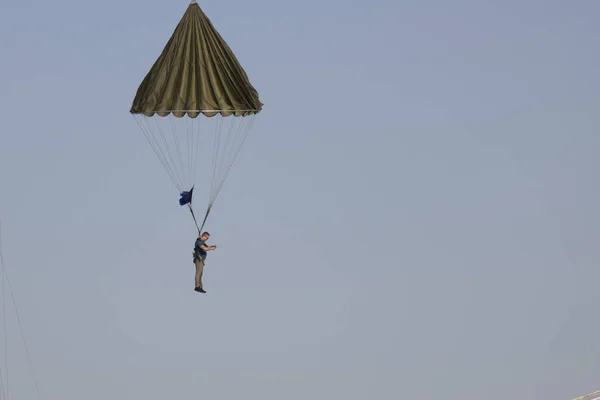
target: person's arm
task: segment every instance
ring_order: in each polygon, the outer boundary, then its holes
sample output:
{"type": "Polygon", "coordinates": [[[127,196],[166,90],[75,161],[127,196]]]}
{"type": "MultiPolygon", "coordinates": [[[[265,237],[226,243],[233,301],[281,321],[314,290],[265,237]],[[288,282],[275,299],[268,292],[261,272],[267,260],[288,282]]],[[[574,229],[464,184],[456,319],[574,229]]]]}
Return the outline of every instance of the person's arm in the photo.
{"type": "Polygon", "coordinates": [[[205,245],[201,245],[200,248],[205,251],[208,251],[216,249],[217,247],[216,245],[210,246],[205,245]]]}

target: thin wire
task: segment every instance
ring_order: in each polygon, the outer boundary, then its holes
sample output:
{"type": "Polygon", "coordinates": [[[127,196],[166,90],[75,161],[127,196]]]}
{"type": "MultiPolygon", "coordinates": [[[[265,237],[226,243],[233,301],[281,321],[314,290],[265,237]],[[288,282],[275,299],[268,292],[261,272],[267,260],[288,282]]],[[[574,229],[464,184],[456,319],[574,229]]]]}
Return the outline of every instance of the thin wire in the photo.
{"type": "Polygon", "coordinates": [[[5,291],[6,293],[5,279],[6,281],[3,254],[2,249],[2,245],[1,224],[0,227],[0,274],[1,278],[2,298],[3,325],[4,339],[5,371],[4,377],[5,381],[3,385],[5,392],[5,399],[8,400],[9,398],[9,382],[8,359],[9,359],[8,352],[8,338],[7,323],[6,302],[5,291]]]}
{"type": "Polygon", "coordinates": [[[0,400],[5,399],[7,399],[7,394],[5,393],[3,379],[2,368],[0,368],[0,400]]]}
{"type": "Polygon", "coordinates": [[[222,120],[220,117],[216,117],[220,119],[217,120],[217,125],[215,128],[214,139],[213,162],[213,171],[211,183],[211,189],[209,195],[209,201],[208,199],[209,207],[212,203],[212,194],[214,190],[215,184],[217,167],[219,158],[220,144],[221,136],[219,133],[221,129],[222,125],[222,120]]]}
{"type": "Polygon", "coordinates": [[[195,179],[193,168],[193,161],[191,149],[193,148],[193,125],[190,129],[190,127],[193,123],[193,119],[186,119],[187,146],[187,157],[189,173],[191,179],[192,185],[195,179]],[[190,132],[191,129],[191,134],[190,132]]]}
{"type": "Polygon", "coordinates": [[[220,168],[223,168],[219,172],[218,180],[215,178],[211,195],[210,204],[214,203],[224,184],[224,183],[233,167],[241,150],[251,128],[255,121],[254,116],[244,118],[244,121],[249,121],[249,124],[241,124],[234,137],[232,148],[229,152],[227,162],[222,161],[220,168]]]}
{"type": "MultiPolygon", "coordinates": [[[[173,155],[172,155],[166,138],[157,118],[154,119],[154,120],[157,126],[159,132],[164,144],[169,158],[172,164],[176,167],[178,166],[178,162],[177,164],[173,159],[173,155]]],[[[183,186],[181,181],[178,178],[179,187],[179,191],[183,190],[183,186]]]]}
{"type": "MultiPolygon", "coordinates": [[[[234,133],[234,128],[236,120],[235,118],[234,118],[230,120],[229,128],[226,135],[224,136],[226,137],[224,145],[224,153],[221,160],[219,168],[219,171],[221,171],[227,163],[225,161],[230,157],[227,157],[228,151],[227,149],[231,149],[231,144],[234,140],[233,139],[236,135],[232,134],[233,131],[234,133]]],[[[221,177],[221,173],[218,174],[219,178],[221,177]]]]}
{"type": "Polygon", "coordinates": [[[33,367],[32,358],[29,351],[29,346],[25,337],[20,316],[18,310],[17,306],[8,276],[6,270],[5,271],[6,279],[9,289],[14,307],[15,307],[15,313],[18,321],[19,329],[20,327],[21,336],[25,346],[25,350],[28,361],[29,366],[34,382],[38,395],[41,396],[38,380],[35,374],[34,368],[33,367]]]}
{"type": "MultiPolygon", "coordinates": [[[[10,282],[7,269],[6,269],[3,256],[2,245],[2,240],[0,232],[0,266],[2,270],[4,279],[5,279],[10,293],[16,316],[21,335],[24,345],[29,367],[33,378],[37,393],[41,398],[41,392],[39,386],[38,380],[33,367],[32,358],[29,351],[29,347],[25,337],[24,332],[23,326],[18,309],[13,291],[10,282]]],[[[8,391],[8,382],[6,386],[7,393],[8,391]]],[[[1,226],[0,231],[1,232],[1,226]]],[[[6,324],[5,327],[6,330],[6,324]]]]}
{"type": "Polygon", "coordinates": [[[211,205],[215,201],[219,193],[222,188],[224,183],[230,172],[240,152],[247,137],[251,127],[256,119],[252,118],[247,126],[246,132],[243,136],[241,143],[235,153],[231,162],[228,167],[224,176],[220,182],[220,184],[211,202],[211,205]]]}
{"type": "MultiPolygon", "coordinates": [[[[235,161],[244,142],[249,131],[249,129],[252,125],[254,119],[252,115],[249,120],[250,122],[245,127],[240,126],[233,140],[232,149],[227,162],[225,165],[227,166],[226,171],[222,177],[221,183],[225,180],[232,166],[235,161]]],[[[239,125],[244,125],[242,121],[239,125]]]]}
{"type": "MultiPolygon", "coordinates": [[[[198,159],[197,155],[199,150],[200,139],[202,134],[202,130],[203,126],[199,120],[197,125],[196,142],[193,161],[194,164],[193,169],[194,174],[193,177],[193,183],[194,185],[196,181],[197,171],[197,167],[198,159]]],[[[194,126],[195,121],[195,117],[192,121],[192,126],[194,126]]],[[[192,132],[194,131],[192,128],[192,132]]]]}
{"type": "Polygon", "coordinates": [[[164,158],[164,157],[158,146],[150,139],[152,135],[148,132],[152,132],[152,129],[150,128],[145,129],[141,122],[142,120],[148,126],[147,120],[142,115],[141,119],[136,118],[134,114],[134,118],[148,142],[154,151],[157,157],[163,166],[165,170],[169,176],[175,187],[179,190],[180,188],[178,185],[177,181],[172,170],[164,158]]]}
{"type": "Polygon", "coordinates": [[[172,131],[178,156],[178,160],[182,161],[181,162],[181,168],[183,177],[182,178],[187,187],[188,186],[189,176],[185,177],[185,168],[182,155],[178,138],[177,128],[175,123],[173,114],[170,114],[170,119],[172,127],[172,131]]]}

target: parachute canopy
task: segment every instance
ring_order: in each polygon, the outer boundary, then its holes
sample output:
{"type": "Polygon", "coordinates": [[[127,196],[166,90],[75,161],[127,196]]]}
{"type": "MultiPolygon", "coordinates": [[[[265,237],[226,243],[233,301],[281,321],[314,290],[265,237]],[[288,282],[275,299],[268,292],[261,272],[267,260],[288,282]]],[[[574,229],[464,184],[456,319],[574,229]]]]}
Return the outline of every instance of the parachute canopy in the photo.
{"type": "Polygon", "coordinates": [[[224,116],[244,116],[257,113],[261,110],[263,104],[259,101],[258,95],[232,51],[214,27],[197,3],[193,2],[189,6],[159,57],[140,85],[131,108],[131,113],[151,116],[156,113],[162,117],[172,113],[178,118],[186,114],[192,118],[198,116],[199,112],[209,117],[219,113],[224,116]]]}
{"type": "MultiPolygon", "coordinates": [[[[196,2],[191,2],[163,50],[139,86],[130,110],[150,144],[180,193],[180,205],[187,204],[191,207],[198,161],[212,159],[212,174],[203,173],[202,177],[207,180],[212,176],[209,194],[207,216],[241,148],[255,117],[263,109],[258,94],[232,51],[196,2]],[[210,131],[215,132],[209,145],[210,131]]],[[[201,168],[208,173],[209,167],[201,168]]]]}

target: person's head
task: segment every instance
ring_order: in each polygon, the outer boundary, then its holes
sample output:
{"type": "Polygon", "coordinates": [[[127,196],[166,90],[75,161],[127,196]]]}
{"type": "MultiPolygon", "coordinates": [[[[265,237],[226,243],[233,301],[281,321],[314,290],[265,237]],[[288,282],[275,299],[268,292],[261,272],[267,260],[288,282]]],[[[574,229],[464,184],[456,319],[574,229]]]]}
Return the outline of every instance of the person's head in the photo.
{"type": "Polygon", "coordinates": [[[203,241],[205,241],[209,239],[210,235],[209,233],[205,231],[206,232],[204,232],[200,235],[200,239],[203,241]]]}

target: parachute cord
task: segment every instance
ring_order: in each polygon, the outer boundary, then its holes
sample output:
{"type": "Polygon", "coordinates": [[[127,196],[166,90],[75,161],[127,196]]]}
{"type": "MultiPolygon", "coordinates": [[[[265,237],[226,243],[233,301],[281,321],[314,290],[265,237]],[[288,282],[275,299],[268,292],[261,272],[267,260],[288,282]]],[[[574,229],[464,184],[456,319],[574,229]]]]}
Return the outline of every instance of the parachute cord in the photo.
{"type": "Polygon", "coordinates": [[[194,222],[198,231],[198,234],[201,235],[201,232],[207,220],[207,219],[212,207],[212,204],[208,206],[204,219],[202,223],[201,227],[198,227],[198,223],[191,205],[191,203],[189,203],[188,206],[192,215],[194,222]]]}
{"type": "Polygon", "coordinates": [[[188,206],[192,215],[194,221],[199,234],[200,236],[200,232],[201,230],[202,229],[198,228],[198,224],[193,210],[190,202],[188,205],[188,206]]]}
{"type": "Polygon", "coordinates": [[[209,214],[211,210],[212,206],[212,204],[209,204],[203,221],[202,224],[201,228],[199,230],[199,234],[203,228],[206,222],[209,214]]]}

